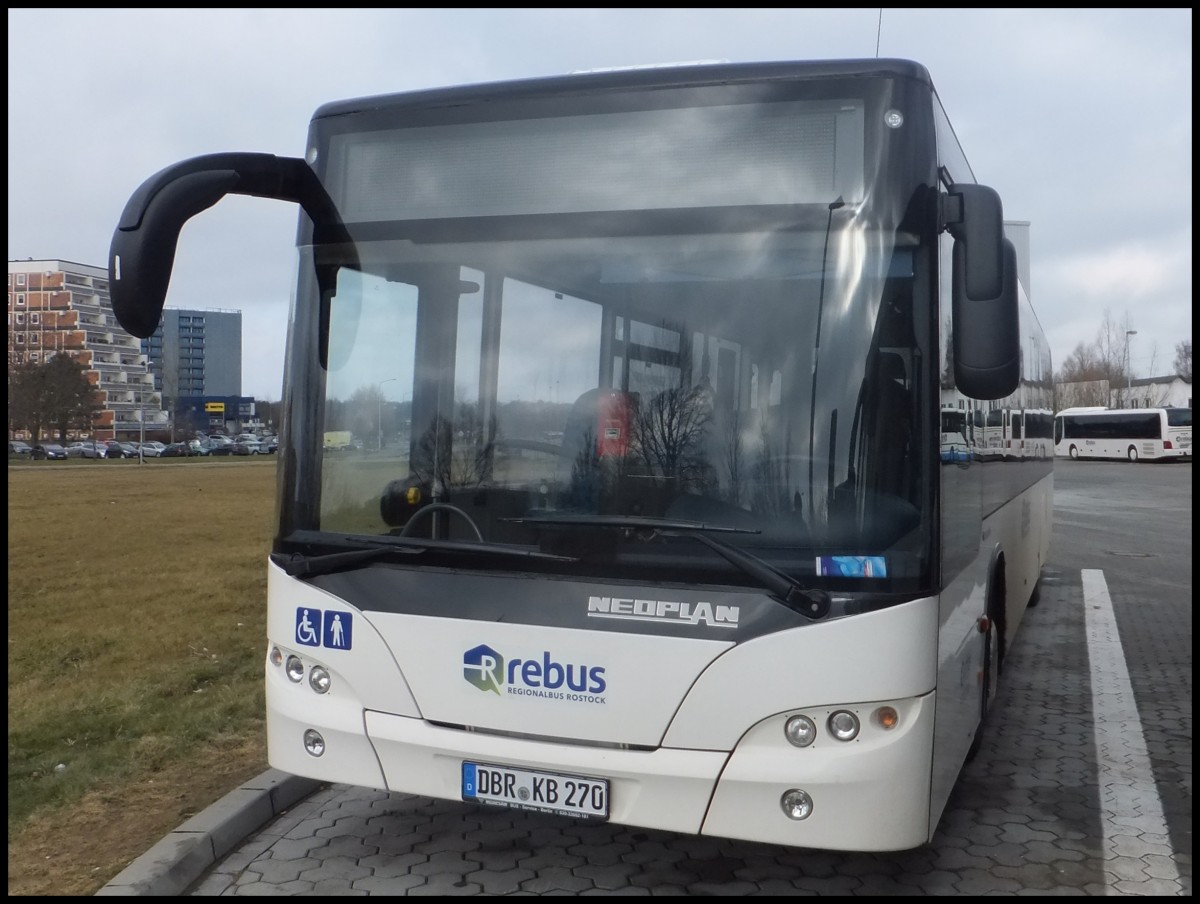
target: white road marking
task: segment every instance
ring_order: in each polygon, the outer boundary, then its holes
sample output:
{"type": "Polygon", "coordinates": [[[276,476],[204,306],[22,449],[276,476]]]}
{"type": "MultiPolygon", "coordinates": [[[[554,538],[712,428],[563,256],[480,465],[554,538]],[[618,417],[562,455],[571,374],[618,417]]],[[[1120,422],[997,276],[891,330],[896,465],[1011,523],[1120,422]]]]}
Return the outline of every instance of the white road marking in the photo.
{"type": "MultiPolygon", "coordinates": [[[[1144,733],[1132,687],[1107,585],[1101,570],[1081,571],[1091,681],[1093,716],[1101,799],[1105,862],[1135,858],[1154,871],[1146,873],[1146,879],[1180,882],[1168,831],[1145,742],[1144,733]]],[[[1120,895],[1119,885],[1128,877],[1123,870],[1106,870],[1109,894],[1120,895]]]]}

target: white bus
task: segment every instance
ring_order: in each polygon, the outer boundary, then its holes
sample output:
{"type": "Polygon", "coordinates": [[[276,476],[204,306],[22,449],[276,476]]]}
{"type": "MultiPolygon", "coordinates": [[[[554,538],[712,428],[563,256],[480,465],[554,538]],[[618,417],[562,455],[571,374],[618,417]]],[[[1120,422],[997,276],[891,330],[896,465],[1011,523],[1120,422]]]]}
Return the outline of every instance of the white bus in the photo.
{"type": "Polygon", "coordinates": [[[997,193],[976,183],[924,67],[903,60],[657,66],[331,102],[314,112],[303,159],[232,153],[190,159],[154,175],[131,197],[114,235],[109,261],[113,307],[127,331],[145,337],[158,325],[180,226],[230,192],[298,202],[297,274],[288,332],[278,518],[269,564],[265,658],[267,743],[272,766],[314,779],[671,831],[838,850],[907,850],[931,839],[964,761],[981,743],[1001,664],[1037,584],[1051,534],[1052,460],[1021,468],[940,457],[939,392],[1007,404],[1049,397],[1047,345],[1022,288],[997,193]],[[336,430],[380,438],[362,455],[325,452],[323,438],[336,430]]]}
{"type": "Polygon", "coordinates": [[[1021,408],[997,407],[986,411],[983,444],[985,457],[992,459],[1044,459],[1052,456],[1052,414],[1050,408],[1021,408]]]}
{"type": "Polygon", "coordinates": [[[1058,412],[1054,419],[1054,447],[1056,456],[1072,458],[1126,459],[1132,462],[1143,460],[1191,459],[1192,412],[1190,408],[1147,408],[1127,409],[1071,408],[1058,412]]]}

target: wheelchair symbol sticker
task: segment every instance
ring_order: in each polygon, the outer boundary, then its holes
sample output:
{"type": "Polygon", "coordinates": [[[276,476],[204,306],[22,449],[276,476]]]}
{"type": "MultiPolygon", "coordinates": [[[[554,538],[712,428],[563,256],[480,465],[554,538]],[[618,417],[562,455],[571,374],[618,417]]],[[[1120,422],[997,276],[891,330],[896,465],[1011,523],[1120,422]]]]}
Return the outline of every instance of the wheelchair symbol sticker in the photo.
{"type": "Polygon", "coordinates": [[[297,643],[309,646],[319,646],[321,641],[322,621],[322,611],[318,609],[298,608],[296,614],[296,621],[295,638],[297,643]]]}
{"type": "Polygon", "coordinates": [[[351,613],[340,611],[325,611],[313,608],[301,607],[296,609],[295,639],[298,644],[314,647],[322,646],[333,649],[350,650],[352,646],[353,618],[351,613]]]}

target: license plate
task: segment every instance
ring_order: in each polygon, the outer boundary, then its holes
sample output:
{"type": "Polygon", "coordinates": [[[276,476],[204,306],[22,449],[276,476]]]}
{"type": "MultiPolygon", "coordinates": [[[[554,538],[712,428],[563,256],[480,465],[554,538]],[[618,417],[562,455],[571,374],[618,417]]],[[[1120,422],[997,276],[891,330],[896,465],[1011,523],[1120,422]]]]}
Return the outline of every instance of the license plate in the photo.
{"type": "Polygon", "coordinates": [[[608,818],[609,784],[608,780],[529,770],[507,766],[462,762],[462,799],[551,814],[567,815],[577,818],[603,820],[608,818]]]}

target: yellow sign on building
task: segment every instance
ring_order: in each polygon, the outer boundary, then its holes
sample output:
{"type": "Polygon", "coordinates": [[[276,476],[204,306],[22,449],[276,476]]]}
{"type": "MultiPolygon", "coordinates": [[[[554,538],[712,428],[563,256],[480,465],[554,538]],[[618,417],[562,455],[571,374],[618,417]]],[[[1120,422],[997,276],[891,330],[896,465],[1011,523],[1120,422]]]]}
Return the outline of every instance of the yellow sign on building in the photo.
{"type": "Polygon", "coordinates": [[[209,402],[205,403],[205,413],[224,413],[225,409],[225,404],[222,402],[209,402]]]}

